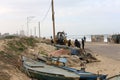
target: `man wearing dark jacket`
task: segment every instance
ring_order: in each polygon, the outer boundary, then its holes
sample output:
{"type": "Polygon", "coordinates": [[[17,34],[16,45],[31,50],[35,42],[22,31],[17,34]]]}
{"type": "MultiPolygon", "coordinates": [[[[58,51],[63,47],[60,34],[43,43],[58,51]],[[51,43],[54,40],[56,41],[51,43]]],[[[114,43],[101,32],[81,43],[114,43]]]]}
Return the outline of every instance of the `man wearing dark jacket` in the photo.
{"type": "Polygon", "coordinates": [[[83,38],[82,41],[82,49],[84,49],[85,42],[83,38]]]}

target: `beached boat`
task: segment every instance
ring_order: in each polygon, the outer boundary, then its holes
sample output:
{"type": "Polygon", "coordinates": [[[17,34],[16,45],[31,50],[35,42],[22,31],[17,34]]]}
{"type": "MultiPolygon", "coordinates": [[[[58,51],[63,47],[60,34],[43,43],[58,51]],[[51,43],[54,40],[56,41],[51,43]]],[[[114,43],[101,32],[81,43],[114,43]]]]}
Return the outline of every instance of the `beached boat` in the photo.
{"type": "Polygon", "coordinates": [[[45,63],[40,61],[37,61],[24,57],[22,59],[23,64],[23,68],[25,72],[29,77],[34,78],[40,80],[97,80],[99,77],[99,80],[106,80],[106,75],[98,75],[88,72],[86,72],[82,70],[78,70],[64,66],[59,67],[51,65],[49,65],[45,63]]]}

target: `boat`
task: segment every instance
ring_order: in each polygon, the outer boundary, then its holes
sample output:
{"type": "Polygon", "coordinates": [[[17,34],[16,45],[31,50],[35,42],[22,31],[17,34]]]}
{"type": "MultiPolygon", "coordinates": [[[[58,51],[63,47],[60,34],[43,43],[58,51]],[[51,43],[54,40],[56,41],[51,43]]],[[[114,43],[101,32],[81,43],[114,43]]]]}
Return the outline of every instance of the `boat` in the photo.
{"type": "Polygon", "coordinates": [[[29,77],[34,78],[38,80],[98,80],[99,77],[99,80],[106,80],[106,76],[108,75],[99,75],[88,72],[86,72],[83,70],[79,70],[72,68],[70,68],[66,66],[58,66],[47,64],[45,62],[33,60],[33,59],[25,57],[22,57],[22,63],[24,72],[29,76],[29,77]]]}
{"type": "Polygon", "coordinates": [[[68,71],[64,69],[58,67],[45,64],[44,62],[38,61],[33,60],[29,58],[24,57],[22,58],[23,66],[24,70],[27,75],[32,78],[34,78],[40,80],[79,80],[79,78],[80,78],[78,74],[76,74],[73,72],[68,71]]]}

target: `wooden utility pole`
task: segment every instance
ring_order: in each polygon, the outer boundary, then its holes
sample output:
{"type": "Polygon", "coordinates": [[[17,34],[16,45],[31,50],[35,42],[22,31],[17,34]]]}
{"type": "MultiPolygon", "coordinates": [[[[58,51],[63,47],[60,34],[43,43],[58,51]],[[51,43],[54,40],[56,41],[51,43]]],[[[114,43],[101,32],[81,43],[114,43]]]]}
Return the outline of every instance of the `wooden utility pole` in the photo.
{"type": "Polygon", "coordinates": [[[38,22],[39,30],[39,39],[41,37],[40,32],[40,22],[38,22]]]}
{"type": "Polygon", "coordinates": [[[53,0],[52,1],[52,15],[53,27],[53,34],[54,44],[55,42],[55,23],[54,10],[54,4],[53,0]]]}

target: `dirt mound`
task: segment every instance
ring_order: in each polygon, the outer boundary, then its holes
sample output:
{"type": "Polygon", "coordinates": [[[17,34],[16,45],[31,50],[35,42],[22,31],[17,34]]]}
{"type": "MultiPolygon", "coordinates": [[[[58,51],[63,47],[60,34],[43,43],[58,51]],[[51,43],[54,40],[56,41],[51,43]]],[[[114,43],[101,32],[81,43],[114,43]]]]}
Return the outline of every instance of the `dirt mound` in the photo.
{"type": "MultiPolygon", "coordinates": [[[[25,51],[26,53],[30,46],[31,47],[35,47],[37,42],[39,42],[33,38],[15,38],[13,39],[8,39],[0,40],[1,44],[0,42],[0,80],[22,80],[20,79],[25,80],[29,80],[29,78],[24,74],[20,71],[17,69],[20,69],[20,62],[19,64],[20,56],[22,55],[26,55],[25,53],[25,51]]],[[[31,55],[30,53],[29,55],[31,55]]]]}
{"type": "Polygon", "coordinates": [[[0,72],[0,80],[10,80],[10,76],[11,77],[7,72],[0,72]]]}

